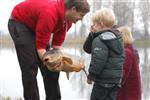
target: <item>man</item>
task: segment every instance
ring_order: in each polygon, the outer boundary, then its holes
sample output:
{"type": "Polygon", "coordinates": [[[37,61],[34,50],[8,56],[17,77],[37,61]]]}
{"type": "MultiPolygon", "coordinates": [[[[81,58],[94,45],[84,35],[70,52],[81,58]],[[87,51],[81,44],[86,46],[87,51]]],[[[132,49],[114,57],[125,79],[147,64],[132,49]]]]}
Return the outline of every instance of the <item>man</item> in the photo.
{"type": "Polygon", "coordinates": [[[51,42],[51,48],[58,49],[60,49],[62,44],[64,41],[67,30],[71,27],[72,23],[76,23],[78,20],[82,20],[85,14],[89,12],[89,5],[86,0],[27,0],[19,4],[13,9],[10,19],[8,23],[8,26],[10,34],[11,35],[14,42],[22,75],[22,80],[24,92],[24,99],[27,100],[39,100],[39,93],[38,89],[36,75],[37,77],[38,66],[39,66],[42,74],[45,88],[46,96],[46,100],[60,100],[61,98],[58,80],[59,74],[59,72],[52,72],[47,69],[48,68],[43,65],[43,56],[46,52],[46,48],[48,47],[49,43],[50,40],[51,42]],[[52,41],[51,39],[52,33],[53,33],[52,41]]]}

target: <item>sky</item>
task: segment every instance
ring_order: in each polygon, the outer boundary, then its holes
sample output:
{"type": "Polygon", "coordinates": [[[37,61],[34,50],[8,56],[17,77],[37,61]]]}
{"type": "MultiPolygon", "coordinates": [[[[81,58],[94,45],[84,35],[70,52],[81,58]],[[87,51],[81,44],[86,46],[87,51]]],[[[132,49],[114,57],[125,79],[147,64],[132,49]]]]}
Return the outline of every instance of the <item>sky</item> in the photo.
{"type": "Polygon", "coordinates": [[[7,30],[7,23],[11,12],[14,6],[20,2],[24,0],[0,0],[0,30],[7,30]]]}

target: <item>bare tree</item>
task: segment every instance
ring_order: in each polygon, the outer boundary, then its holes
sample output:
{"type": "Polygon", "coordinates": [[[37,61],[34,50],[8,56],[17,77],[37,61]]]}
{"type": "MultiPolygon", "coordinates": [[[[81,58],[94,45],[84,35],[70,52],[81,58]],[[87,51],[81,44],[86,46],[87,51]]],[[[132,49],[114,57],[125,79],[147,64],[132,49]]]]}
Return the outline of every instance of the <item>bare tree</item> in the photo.
{"type": "Polygon", "coordinates": [[[86,26],[82,21],[81,23],[81,27],[78,28],[80,28],[79,31],[79,35],[82,39],[83,38],[88,35],[87,30],[86,32],[87,28],[86,26]]]}
{"type": "Polygon", "coordinates": [[[114,3],[114,5],[113,5],[115,16],[116,14],[117,23],[119,26],[126,25],[127,25],[132,28],[133,27],[134,19],[134,8],[135,2],[130,1],[132,0],[125,1],[115,0],[114,3]]]}
{"type": "Polygon", "coordinates": [[[93,5],[93,9],[92,12],[94,12],[96,10],[101,8],[102,4],[102,1],[104,0],[93,0],[92,7],[93,5]]]}
{"type": "Polygon", "coordinates": [[[146,100],[148,99],[150,91],[150,84],[149,86],[150,80],[150,75],[149,71],[150,69],[150,65],[149,60],[150,60],[148,55],[149,53],[148,48],[144,47],[143,53],[144,55],[144,60],[143,58],[144,63],[140,66],[142,66],[141,75],[142,81],[141,79],[142,85],[143,98],[146,100]]]}
{"type": "Polygon", "coordinates": [[[139,3],[139,7],[141,14],[144,25],[144,33],[143,31],[144,35],[144,39],[150,39],[150,37],[148,29],[150,25],[149,26],[150,20],[150,1],[148,0],[140,0],[139,3]]]}

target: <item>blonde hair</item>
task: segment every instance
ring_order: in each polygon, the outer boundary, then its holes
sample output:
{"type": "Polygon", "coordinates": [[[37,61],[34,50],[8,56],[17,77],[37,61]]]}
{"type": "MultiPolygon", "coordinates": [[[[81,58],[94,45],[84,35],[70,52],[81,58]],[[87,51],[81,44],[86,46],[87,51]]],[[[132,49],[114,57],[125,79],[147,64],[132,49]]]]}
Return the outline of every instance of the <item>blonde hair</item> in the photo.
{"type": "Polygon", "coordinates": [[[115,15],[113,11],[111,9],[107,8],[102,8],[98,10],[93,14],[92,19],[93,22],[101,24],[105,26],[106,27],[113,27],[113,26],[115,23],[115,15]]]}
{"type": "Polygon", "coordinates": [[[125,26],[122,26],[117,29],[122,33],[122,36],[124,44],[131,44],[133,41],[133,39],[131,31],[129,27],[125,26]]]}

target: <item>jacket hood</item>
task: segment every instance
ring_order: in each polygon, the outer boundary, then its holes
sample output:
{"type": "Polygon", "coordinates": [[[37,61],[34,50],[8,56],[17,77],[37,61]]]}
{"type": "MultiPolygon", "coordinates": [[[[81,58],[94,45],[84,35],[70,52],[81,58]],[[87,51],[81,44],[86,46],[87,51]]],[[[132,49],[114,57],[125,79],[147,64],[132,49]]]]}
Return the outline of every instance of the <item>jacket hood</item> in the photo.
{"type": "Polygon", "coordinates": [[[122,51],[123,47],[122,35],[120,31],[114,28],[112,29],[106,29],[96,33],[93,34],[97,35],[95,36],[100,38],[100,40],[101,40],[106,44],[108,48],[114,52],[114,53],[118,55],[119,54],[121,54],[123,50],[122,51]]]}
{"type": "Polygon", "coordinates": [[[95,37],[100,36],[101,39],[105,41],[109,41],[121,38],[122,36],[122,35],[120,31],[114,28],[112,29],[105,29],[100,31],[96,33],[93,33],[94,38],[95,37]]]}

